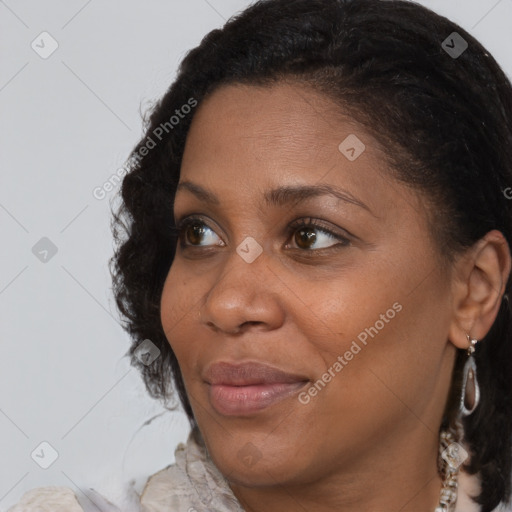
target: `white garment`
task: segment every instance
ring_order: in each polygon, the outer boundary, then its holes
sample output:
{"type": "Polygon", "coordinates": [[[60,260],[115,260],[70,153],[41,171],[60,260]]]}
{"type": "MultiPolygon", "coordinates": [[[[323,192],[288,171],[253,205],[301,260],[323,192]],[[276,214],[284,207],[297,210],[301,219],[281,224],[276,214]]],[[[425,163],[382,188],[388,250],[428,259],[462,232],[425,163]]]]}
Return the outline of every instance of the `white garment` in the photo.
{"type": "MultiPolygon", "coordinates": [[[[18,504],[10,508],[7,512],[167,512],[175,511],[190,512],[245,512],[229,487],[225,479],[209,457],[203,444],[195,439],[194,432],[191,432],[186,444],[180,442],[175,451],[176,462],[150,476],[140,497],[131,486],[126,488],[127,497],[122,504],[113,504],[94,491],[87,497],[77,496],[68,487],[45,487],[26,492],[18,504]]],[[[479,481],[477,476],[471,476],[461,471],[459,475],[458,498],[455,512],[479,512],[481,508],[468,497],[479,493],[479,481]]],[[[506,512],[505,508],[497,508],[495,512],[506,512]]]]}

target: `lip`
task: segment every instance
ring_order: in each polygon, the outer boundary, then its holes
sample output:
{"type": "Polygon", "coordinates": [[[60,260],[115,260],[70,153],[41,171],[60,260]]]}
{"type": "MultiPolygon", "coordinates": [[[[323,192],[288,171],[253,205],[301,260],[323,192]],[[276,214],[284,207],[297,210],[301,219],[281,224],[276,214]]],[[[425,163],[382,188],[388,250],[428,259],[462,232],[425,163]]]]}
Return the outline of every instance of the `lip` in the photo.
{"type": "Polygon", "coordinates": [[[208,394],[211,406],[221,415],[234,416],[240,416],[253,414],[266,408],[297,393],[309,380],[306,376],[288,372],[260,362],[247,362],[240,364],[235,364],[227,362],[218,362],[208,366],[203,378],[205,382],[209,385],[208,394]]]}

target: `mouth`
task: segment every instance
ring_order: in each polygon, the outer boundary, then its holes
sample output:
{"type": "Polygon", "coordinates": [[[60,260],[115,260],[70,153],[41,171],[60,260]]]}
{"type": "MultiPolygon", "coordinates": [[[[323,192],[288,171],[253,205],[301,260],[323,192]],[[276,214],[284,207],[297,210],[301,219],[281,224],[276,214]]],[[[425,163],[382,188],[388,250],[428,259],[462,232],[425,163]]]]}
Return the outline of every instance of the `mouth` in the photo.
{"type": "Polygon", "coordinates": [[[251,362],[240,364],[233,364],[225,362],[221,362],[210,365],[204,375],[204,380],[208,385],[208,393],[210,404],[219,414],[227,416],[237,416],[250,415],[263,410],[285,399],[294,395],[310,381],[306,376],[290,373],[284,371],[268,365],[256,362],[251,362]]]}

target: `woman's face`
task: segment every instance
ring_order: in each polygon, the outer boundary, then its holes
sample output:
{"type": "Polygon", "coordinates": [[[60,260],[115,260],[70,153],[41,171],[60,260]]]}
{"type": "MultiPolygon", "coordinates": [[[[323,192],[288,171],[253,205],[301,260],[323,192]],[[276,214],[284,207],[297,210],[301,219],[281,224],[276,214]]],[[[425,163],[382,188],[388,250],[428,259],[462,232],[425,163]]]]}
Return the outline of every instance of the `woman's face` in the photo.
{"type": "Polygon", "coordinates": [[[333,102],[303,86],[282,83],[269,88],[229,85],[216,90],[198,109],[189,132],[181,169],[180,184],[174,207],[176,222],[194,214],[198,223],[185,229],[163,289],[161,309],[163,328],[179,362],[190,403],[212,459],[232,483],[251,486],[312,482],[325,476],[365,470],[368,464],[389,469],[393,456],[428,457],[434,465],[438,431],[448,391],[455,350],[446,340],[451,321],[450,283],[439,267],[436,249],[429,236],[425,211],[416,195],[404,185],[392,180],[377,142],[350,118],[343,118],[333,102]],[[259,363],[293,376],[284,376],[271,370],[235,367],[245,363],[259,363]]]}

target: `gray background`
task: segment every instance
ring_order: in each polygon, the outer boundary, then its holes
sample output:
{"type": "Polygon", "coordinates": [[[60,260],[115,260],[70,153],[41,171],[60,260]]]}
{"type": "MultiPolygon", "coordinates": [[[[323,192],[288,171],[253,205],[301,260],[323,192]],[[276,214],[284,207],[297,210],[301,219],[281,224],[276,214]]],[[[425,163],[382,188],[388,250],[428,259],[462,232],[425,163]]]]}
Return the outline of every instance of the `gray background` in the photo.
{"type": "MultiPolygon", "coordinates": [[[[106,0],[6,0],[0,2],[0,173],[0,222],[2,239],[0,285],[0,512],[17,502],[26,490],[43,485],[65,485],[77,492],[90,486],[111,496],[116,483],[134,478],[139,492],[149,475],[173,462],[176,443],[185,440],[189,428],[183,413],[163,414],[143,428],[143,423],[164,410],[146,395],[141,379],[124,356],[130,341],[118,323],[107,265],[113,247],[109,225],[109,203],[118,187],[99,200],[92,193],[113,176],[142,134],[141,113],[168,88],[186,51],[199,43],[202,37],[251,2],[239,0],[136,1],[106,0]],[[59,47],[45,60],[31,47],[32,41],[40,53],[49,51],[53,42],[41,32],[47,31],[59,47]],[[50,463],[52,450],[41,442],[49,442],[59,457],[45,470],[39,464],[50,463]],[[53,253],[43,237],[47,237],[58,251],[53,253]]],[[[419,2],[452,19],[478,38],[499,61],[508,76],[512,75],[511,31],[512,0],[432,0],[419,2]]]]}

